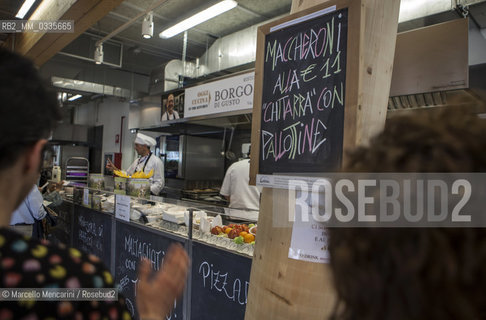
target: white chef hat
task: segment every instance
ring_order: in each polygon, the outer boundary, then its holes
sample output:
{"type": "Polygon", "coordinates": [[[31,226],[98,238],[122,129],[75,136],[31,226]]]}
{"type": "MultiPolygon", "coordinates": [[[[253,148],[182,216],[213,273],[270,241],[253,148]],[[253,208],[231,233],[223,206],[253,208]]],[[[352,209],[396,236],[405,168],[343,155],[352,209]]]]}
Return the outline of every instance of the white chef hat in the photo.
{"type": "Polygon", "coordinates": [[[146,145],[149,147],[155,146],[156,144],[156,140],[149,136],[145,135],[141,133],[137,133],[135,141],[135,143],[142,145],[146,145]]]}

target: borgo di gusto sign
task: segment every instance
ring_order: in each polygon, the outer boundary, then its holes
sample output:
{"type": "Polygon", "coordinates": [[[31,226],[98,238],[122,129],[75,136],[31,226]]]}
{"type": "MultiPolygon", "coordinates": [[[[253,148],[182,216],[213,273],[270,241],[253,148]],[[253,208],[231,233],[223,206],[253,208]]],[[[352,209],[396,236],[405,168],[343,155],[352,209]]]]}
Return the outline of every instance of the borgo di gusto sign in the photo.
{"type": "Polygon", "coordinates": [[[185,91],[184,118],[239,110],[252,109],[253,105],[254,79],[254,71],[240,75],[186,89],[185,91]]]}

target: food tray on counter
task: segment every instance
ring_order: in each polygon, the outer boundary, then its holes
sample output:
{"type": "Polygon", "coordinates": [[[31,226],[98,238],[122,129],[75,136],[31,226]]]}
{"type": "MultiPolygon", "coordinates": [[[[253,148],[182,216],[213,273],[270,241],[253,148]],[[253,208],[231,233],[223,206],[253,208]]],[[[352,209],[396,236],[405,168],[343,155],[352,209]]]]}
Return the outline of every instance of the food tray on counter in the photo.
{"type": "Polygon", "coordinates": [[[182,190],[181,192],[183,197],[186,197],[190,199],[198,200],[213,196],[215,196],[219,195],[219,190],[217,189],[193,189],[189,190],[182,190]]]}

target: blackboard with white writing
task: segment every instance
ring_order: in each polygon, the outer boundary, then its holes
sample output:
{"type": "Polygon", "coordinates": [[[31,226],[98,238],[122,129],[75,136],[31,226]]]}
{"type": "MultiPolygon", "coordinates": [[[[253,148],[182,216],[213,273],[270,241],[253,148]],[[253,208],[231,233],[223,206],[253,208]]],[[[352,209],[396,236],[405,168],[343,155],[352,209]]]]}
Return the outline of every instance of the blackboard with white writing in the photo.
{"type": "Polygon", "coordinates": [[[74,205],[72,203],[67,201],[63,201],[59,206],[53,208],[53,209],[57,215],[56,221],[56,225],[50,228],[50,231],[48,235],[48,240],[52,243],[60,244],[60,243],[64,244],[68,246],[72,246],[72,240],[71,238],[72,234],[72,230],[73,222],[72,224],[73,214],[73,209],[74,205]]]}
{"type": "Polygon", "coordinates": [[[74,210],[73,241],[73,247],[94,255],[100,258],[109,270],[111,267],[111,250],[112,216],[98,211],[81,206],[75,205],[74,210]]]}
{"type": "MultiPolygon", "coordinates": [[[[137,275],[138,265],[142,257],[149,259],[152,265],[152,269],[157,270],[161,269],[164,257],[171,243],[178,242],[183,245],[182,241],[177,241],[154,231],[135,225],[131,225],[127,223],[117,220],[116,225],[115,265],[115,279],[120,293],[126,298],[127,307],[133,317],[138,318],[138,313],[136,307],[136,289],[138,280],[137,275]]],[[[171,320],[183,319],[183,303],[182,298],[174,303],[174,309],[170,315],[165,318],[171,320]]]]}
{"type": "Polygon", "coordinates": [[[259,174],[265,174],[284,172],[318,172],[335,170],[339,167],[342,159],[344,118],[348,21],[348,9],[346,8],[304,21],[299,21],[295,24],[272,31],[265,36],[265,49],[264,53],[260,143],[259,174]]]}
{"type": "Polygon", "coordinates": [[[248,294],[252,259],[241,256],[216,248],[202,244],[197,242],[193,242],[192,263],[191,278],[192,276],[191,301],[191,319],[198,320],[224,320],[231,319],[233,320],[244,319],[248,294]]]}

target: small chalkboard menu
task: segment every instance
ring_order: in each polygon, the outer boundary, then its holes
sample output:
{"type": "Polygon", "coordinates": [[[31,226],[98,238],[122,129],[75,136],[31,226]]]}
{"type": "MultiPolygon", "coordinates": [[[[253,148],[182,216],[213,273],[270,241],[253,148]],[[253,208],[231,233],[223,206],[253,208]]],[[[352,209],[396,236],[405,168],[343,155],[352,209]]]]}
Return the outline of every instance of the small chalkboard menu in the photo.
{"type": "MultiPolygon", "coordinates": [[[[137,276],[137,267],[142,256],[151,260],[153,270],[161,270],[163,259],[171,243],[179,241],[164,236],[160,233],[154,232],[136,225],[134,226],[121,221],[117,220],[116,225],[115,265],[115,278],[119,291],[126,299],[127,306],[133,317],[138,318],[138,313],[136,307],[136,288],[138,279],[137,276]]],[[[174,302],[174,308],[172,312],[166,319],[171,320],[183,319],[183,302],[181,298],[180,300],[174,302]]],[[[183,246],[182,239],[179,243],[183,246]]]]}
{"type": "Polygon", "coordinates": [[[250,274],[252,259],[241,256],[193,241],[192,263],[191,278],[192,276],[191,299],[191,319],[198,320],[224,320],[231,319],[233,320],[244,319],[249,289],[250,274]]]}
{"type": "Polygon", "coordinates": [[[56,212],[57,216],[56,220],[57,224],[50,229],[50,233],[48,235],[48,239],[51,243],[55,243],[57,244],[62,243],[68,246],[72,246],[72,239],[71,241],[72,229],[73,209],[74,205],[70,202],[64,200],[61,204],[53,209],[56,212]]]}
{"type": "Polygon", "coordinates": [[[265,36],[264,45],[260,135],[259,166],[259,174],[267,174],[289,172],[319,172],[337,169],[340,165],[342,159],[346,81],[348,26],[348,7],[337,10],[324,10],[277,25],[271,28],[265,36]]]}
{"type": "Polygon", "coordinates": [[[111,269],[111,242],[112,226],[112,216],[86,207],[76,205],[74,208],[73,243],[73,247],[77,248],[91,254],[98,256],[103,262],[107,268],[111,269]]]}

